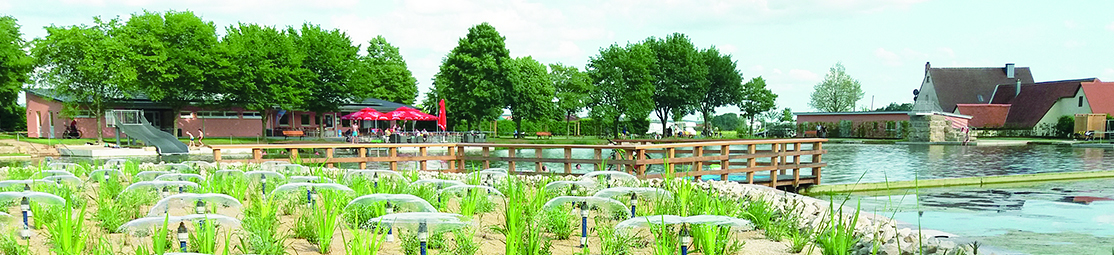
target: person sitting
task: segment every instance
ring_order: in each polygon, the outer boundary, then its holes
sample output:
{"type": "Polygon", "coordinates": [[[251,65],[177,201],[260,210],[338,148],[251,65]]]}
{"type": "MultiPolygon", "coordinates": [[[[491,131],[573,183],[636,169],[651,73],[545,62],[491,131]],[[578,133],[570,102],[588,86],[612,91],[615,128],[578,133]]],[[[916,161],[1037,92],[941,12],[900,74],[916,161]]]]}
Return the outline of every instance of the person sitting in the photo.
{"type": "Polygon", "coordinates": [[[1083,133],[1083,135],[1084,139],[1087,141],[1093,140],[1094,139],[1095,131],[1093,130],[1089,130],[1083,133]]]}

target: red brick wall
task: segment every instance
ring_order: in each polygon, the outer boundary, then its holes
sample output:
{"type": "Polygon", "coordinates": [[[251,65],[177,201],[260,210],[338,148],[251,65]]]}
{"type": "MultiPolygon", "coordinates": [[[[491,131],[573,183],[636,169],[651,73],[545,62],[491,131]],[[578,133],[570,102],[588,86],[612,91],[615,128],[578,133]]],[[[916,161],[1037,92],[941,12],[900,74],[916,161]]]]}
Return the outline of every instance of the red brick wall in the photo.
{"type": "Polygon", "coordinates": [[[814,123],[817,122],[824,122],[837,123],[843,120],[850,120],[856,125],[862,122],[871,121],[879,122],[882,121],[909,121],[910,119],[908,114],[904,113],[891,113],[887,114],[835,114],[813,115],[797,115],[797,123],[800,124],[806,122],[814,123]]]}

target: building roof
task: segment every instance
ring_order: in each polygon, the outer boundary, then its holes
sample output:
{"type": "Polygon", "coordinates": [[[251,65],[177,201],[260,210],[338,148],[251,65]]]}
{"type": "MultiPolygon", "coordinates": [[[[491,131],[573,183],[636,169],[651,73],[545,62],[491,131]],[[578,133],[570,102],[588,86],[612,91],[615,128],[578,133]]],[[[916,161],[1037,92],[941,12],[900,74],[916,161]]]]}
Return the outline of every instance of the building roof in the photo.
{"type": "Polygon", "coordinates": [[[1021,93],[1017,93],[1014,97],[1016,84],[1012,85],[999,85],[994,93],[996,98],[990,103],[999,104],[1010,104],[1011,106],[1004,126],[1011,127],[1019,127],[1026,128],[1035,126],[1059,99],[1067,97],[1074,97],[1081,87],[1082,82],[1094,81],[1094,78],[1084,79],[1053,81],[1021,85],[1021,93]],[[1008,102],[1002,102],[1008,99],[1008,102]]]}
{"type": "Polygon", "coordinates": [[[793,112],[794,115],[803,115],[807,116],[814,115],[879,115],[898,114],[902,114],[907,115],[911,113],[908,111],[862,111],[858,112],[793,112]]]}
{"type": "Polygon", "coordinates": [[[1114,82],[1103,82],[1098,79],[1094,79],[1094,81],[1081,83],[1082,88],[1086,97],[1092,112],[1093,113],[1104,113],[1110,115],[1114,115],[1114,100],[1109,100],[1114,98],[1114,82]]]}
{"type": "Polygon", "coordinates": [[[960,114],[973,116],[967,125],[978,128],[994,128],[1004,126],[1011,107],[1009,104],[957,104],[957,108],[960,114]]]}
{"type": "Polygon", "coordinates": [[[1034,83],[1030,68],[1026,67],[1015,67],[1015,78],[1007,78],[1005,67],[956,68],[933,68],[929,67],[927,71],[932,80],[938,102],[942,110],[953,113],[957,104],[984,104],[990,102],[996,87],[1000,84],[1015,84],[1018,78],[1023,83],[1034,83]]]}
{"type": "Polygon", "coordinates": [[[364,108],[371,108],[377,111],[382,112],[388,112],[393,111],[403,106],[420,110],[425,111],[425,110],[406,104],[398,103],[393,102],[375,98],[367,98],[360,102],[356,103],[349,104],[339,107],[339,111],[346,112],[352,111],[350,112],[358,111],[364,108]]]}

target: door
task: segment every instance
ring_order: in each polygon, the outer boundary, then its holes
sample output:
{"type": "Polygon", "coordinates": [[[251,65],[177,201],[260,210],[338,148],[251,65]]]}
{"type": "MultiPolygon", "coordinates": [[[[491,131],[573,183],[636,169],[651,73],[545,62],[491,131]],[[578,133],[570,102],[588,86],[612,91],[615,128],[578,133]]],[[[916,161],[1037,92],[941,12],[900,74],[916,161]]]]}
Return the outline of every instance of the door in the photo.
{"type": "Polygon", "coordinates": [[[55,129],[54,116],[54,112],[48,112],[49,114],[49,120],[48,118],[49,126],[49,130],[50,132],[48,138],[55,138],[55,129]]]}

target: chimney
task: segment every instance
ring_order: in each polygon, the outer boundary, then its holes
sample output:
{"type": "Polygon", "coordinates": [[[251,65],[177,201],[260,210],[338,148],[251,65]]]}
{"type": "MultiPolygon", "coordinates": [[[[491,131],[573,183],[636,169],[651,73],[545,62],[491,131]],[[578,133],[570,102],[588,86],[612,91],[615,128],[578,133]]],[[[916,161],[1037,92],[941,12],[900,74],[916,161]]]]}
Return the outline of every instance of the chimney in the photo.
{"type": "MultiPolygon", "coordinates": [[[[1015,98],[1018,94],[1019,95],[1021,88],[1021,80],[1019,79],[1017,79],[1015,87],[1015,98]]],[[[1012,71],[1012,68],[1008,70],[1010,70],[1012,71]]],[[[1009,66],[1012,67],[1012,64],[1009,66]]],[[[1010,73],[1012,74],[1012,72],[1010,73]]]]}
{"type": "Polygon", "coordinates": [[[1015,64],[1013,63],[1006,63],[1005,70],[1007,78],[1011,79],[1015,78],[1015,64]]]}

